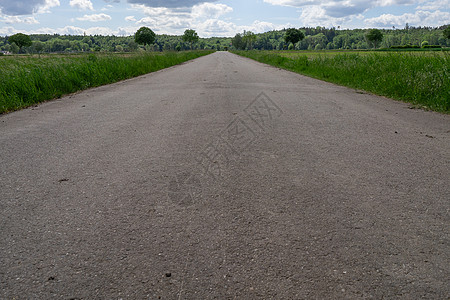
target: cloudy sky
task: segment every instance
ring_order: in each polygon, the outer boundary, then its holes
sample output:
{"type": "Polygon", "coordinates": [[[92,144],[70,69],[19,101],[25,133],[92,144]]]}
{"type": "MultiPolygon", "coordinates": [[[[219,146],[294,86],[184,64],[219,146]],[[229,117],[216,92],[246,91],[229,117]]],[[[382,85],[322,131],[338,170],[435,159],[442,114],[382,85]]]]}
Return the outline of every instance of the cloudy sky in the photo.
{"type": "Polygon", "coordinates": [[[141,26],[148,26],[158,34],[182,34],[186,28],[195,29],[201,37],[222,36],[232,36],[244,30],[250,30],[257,33],[291,27],[314,27],[318,26],[348,28],[403,28],[407,22],[412,26],[440,26],[450,23],[450,0],[219,0],[213,1],[195,0],[29,0],[0,0],[0,36],[10,35],[19,32],[27,33],[72,34],[131,35],[141,26]]]}

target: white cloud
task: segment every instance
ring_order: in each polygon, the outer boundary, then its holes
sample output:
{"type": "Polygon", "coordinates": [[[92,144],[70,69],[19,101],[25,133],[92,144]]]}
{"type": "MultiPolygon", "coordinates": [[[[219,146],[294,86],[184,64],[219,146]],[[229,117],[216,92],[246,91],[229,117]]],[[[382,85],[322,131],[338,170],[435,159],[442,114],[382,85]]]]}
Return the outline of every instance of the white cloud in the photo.
{"type": "Polygon", "coordinates": [[[224,4],[203,3],[198,5],[193,6],[192,11],[191,13],[193,18],[217,18],[225,14],[233,12],[233,8],[224,4]]]}
{"type": "MultiPolygon", "coordinates": [[[[200,36],[225,35],[229,33],[236,34],[231,28],[235,25],[219,19],[222,16],[233,11],[231,7],[224,4],[201,3],[190,8],[185,8],[149,7],[142,5],[132,5],[133,9],[143,12],[146,16],[135,23],[142,26],[148,26],[158,33],[163,33],[159,28],[163,29],[164,33],[175,34],[182,34],[186,28],[194,28],[200,36]]],[[[127,20],[133,20],[127,16],[127,20]]]]}
{"type": "Polygon", "coordinates": [[[436,26],[439,24],[446,24],[450,21],[449,15],[450,0],[375,0],[371,1],[363,0],[262,0],[265,2],[274,5],[295,7],[301,9],[300,23],[304,26],[323,26],[328,27],[345,25],[365,18],[363,14],[369,11],[376,13],[377,8],[395,6],[416,6],[415,10],[409,8],[407,13],[398,16],[391,14],[385,14],[365,20],[363,23],[370,27],[383,27],[402,26],[406,23],[416,26],[436,26]]]}
{"type": "Polygon", "coordinates": [[[100,10],[102,11],[107,11],[115,7],[111,5],[107,5],[100,10]]]}
{"type": "Polygon", "coordinates": [[[110,35],[116,35],[117,31],[118,30],[114,30],[108,27],[92,27],[85,30],[87,35],[101,35],[105,36],[110,35]]]}
{"type": "Polygon", "coordinates": [[[72,26],[65,26],[65,27],[53,29],[46,28],[34,30],[33,33],[45,32],[48,33],[48,32],[55,33],[63,35],[85,35],[83,34],[90,35],[113,35],[117,33],[117,31],[110,29],[112,28],[102,27],[97,27],[83,28],[72,26]]]}
{"type": "Polygon", "coordinates": [[[206,2],[215,2],[215,0],[211,1],[211,0],[161,0],[127,0],[128,3],[141,5],[140,4],[144,5],[148,7],[156,7],[177,8],[181,8],[192,7],[195,5],[200,4],[206,2]]]}
{"type": "Polygon", "coordinates": [[[5,23],[8,24],[39,24],[39,22],[33,17],[28,17],[10,16],[4,16],[4,18],[2,19],[0,19],[0,21],[5,23]]]}
{"type": "Polygon", "coordinates": [[[129,22],[136,22],[137,21],[135,17],[133,16],[129,16],[125,17],[125,20],[129,22]]]}
{"type": "Polygon", "coordinates": [[[421,5],[417,7],[417,10],[448,10],[450,7],[450,0],[442,0],[436,1],[426,1],[421,5]]]}
{"type": "Polygon", "coordinates": [[[333,6],[350,7],[355,7],[363,5],[367,7],[389,6],[396,5],[402,5],[413,4],[418,2],[418,0],[375,0],[371,1],[361,0],[308,0],[262,0],[266,3],[274,5],[285,6],[302,7],[312,5],[316,5],[325,6],[329,5],[333,6]]]}
{"type": "Polygon", "coordinates": [[[393,26],[399,27],[403,26],[407,23],[412,26],[436,26],[436,24],[447,24],[450,19],[450,12],[434,11],[432,12],[419,10],[414,13],[407,13],[400,15],[384,14],[380,16],[364,20],[369,27],[380,27],[389,28],[393,26]]]}
{"type": "MultiPolygon", "coordinates": [[[[362,0],[331,0],[333,1],[325,0],[264,0],[264,2],[274,5],[296,7],[307,11],[302,13],[316,20],[324,20],[328,24],[339,22],[342,22],[341,18],[348,19],[352,16],[357,16],[371,9],[379,7],[384,7],[396,5],[408,5],[416,3],[421,0],[376,0],[372,1],[362,0]],[[311,12],[318,13],[314,17],[311,12]]],[[[325,23],[320,26],[327,26],[325,23]]],[[[308,26],[313,26],[308,23],[307,22],[308,26]]]]}
{"type": "Polygon", "coordinates": [[[180,29],[186,29],[191,27],[192,21],[191,15],[189,11],[165,8],[159,7],[155,8],[151,7],[147,7],[143,5],[132,5],[133,9],[143,12],[146,16],[135,23],[139,25],[149,26],[156,32],[162,33],[161,29],[172,34],[176,32],[176,33],[180,33],[180,29]]]}
{"type": "Polygon", "coordinates": [[[50,8],[55,7],[61,6],[60,5],[60,1],[58,0],[45,0],[45,2],[43,6],[38,7],[36,12],[39,13],[50,13],[50,8]]]}
{"type": "Polygon", "coordinates": [[[231,22],[220,20],[210,19],[204,22],[198,23],[195,27],[199,35],[203,37],[224,36],[230,37],[235,35],[237,33],[241,33],[245,30],[246,31],[251,31],[254,33],[261,33],[273,30],[278,30],[284,28],[292,27],[291,24],[278,25],[268,22],[261,21],[257,20],[249,25],[239,26],[231,22]]]}
{"type": "Polygon", "coordinates": [[[127,36],[134,35],[138,28],[137,26],[131,27],[119,27],[115,34],[113,35],[122,36],[127,36]]]}
{"type": "Polygon", "coordinates": [[[102,13],[100,14],[85,15],[82,17],[77,18],[77,20],[82,21],[86,21],[95,22],[111,20],[111,18],[109,15],[102,13]]]}
{"type": "Polygon", "coordinates": [[[0,27],[0,36],[9,36],[19,32],[19,31],[14,28],[10,26],[6,27],[0,27]]]}
{"type": "Polygon", "coordinates": [[[418,2],[423,0],[375,0],[377,1],[372,1],[374,2],[372,6],[375,7],[377,7],[382,6],[380,7],[399,5],[408,5],[417,4],[418,2]]]}
{"type": "Polygon", "coordinates": [[[70,0],[69,4],[71,5],[69,6],[82,10],[94,10],[92,2],[89,0],[70,0]]]}
{"type": "Polygon", "coordinates": [[[238,32],[243,32],[244,30],[249,31],[251,31],[255,33],[262,33],[274,30],[280,30],[284,28],[294,27],[293,26],[292,24],[282,24],[284,25],[269,23],[271,22],[260,21],[256,20],[250,25],[245,26],[241,26],[237,27],[239,28],[238,32]]]}
{"type": "Polygon", "coordinates": [[[362,15],[347,16],[338,14],[339,17],[335,17],[327,15],[327,10],[319,6],[308,6],[301,10],[300,21],[303,26],[314,27],[318,26],[331,27],[337,27],[347,23],[351,22],[353,18],[358,18],[362,15]]]}
{"type": "Polygon", "coordinates": [[[273,5],[286,6],[301,7],[307,5],[317,5],[321,3],[323,1],[317,0],[263,0],[263,2],[268,3],[273,5]]]}
{"type": "Polygon", "coordinates": [[[163,7],[148,7],[144,5],[131,5],[132,9],[141,12],[150,17],[173,17],[177,16],[190,17],[190,10],[176,9],[167,8],[163,7]]]}
{"type": "Polygon", "coordinates": [[[152,28],[157,32],[163,33],[161,31],[172,33],[181,33],[182,28],[183,30],[191,27],[191,23],[188,19],[177,17],[166,18],[156,17],[144,17],[135,24],[144,26],[148,26],[152,28]]]}
{"type": "Polygon", "coordinates": [[[232,32],[236,32],[235,31],[237,27],[234,23],[230,22],[226,22],[226,21],[211,19],[197,25],[196,29],[199,35],[203,37],[210,37],[216,35],[221,35],[225,36],[233,34],[232,32]]]}
{"type": "Polygon", "coordinates": [[[84,28],[73,26],[67,26],[63,27],[57,28],[52,28],[44,27],[36,29],[30,30],[18,30],[12,27],[6,27],[0,28],[0,36],[9,36],[19,32],[27,34],[49,34],[72,35],[84,35],[86,32],[86,35],[105,35],[128,36],[133,34],[137,31],[138,27],[126,27],[124,28],[120,27],[115,30],[107,27],[96,27],[84,28]]]}

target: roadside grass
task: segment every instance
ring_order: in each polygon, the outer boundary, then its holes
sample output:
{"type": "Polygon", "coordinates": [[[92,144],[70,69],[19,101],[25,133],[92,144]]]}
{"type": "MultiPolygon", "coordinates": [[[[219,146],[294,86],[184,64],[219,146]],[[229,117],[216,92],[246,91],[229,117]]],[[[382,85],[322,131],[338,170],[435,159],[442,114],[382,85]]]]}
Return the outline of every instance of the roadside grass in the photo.
{"type": "Polygon", "coordinates": [[[400,54],[400,53],[412,55],[425,56],[432,56],[439,55],[443,56],[450,53],[450,49],[425,49],[420,48],[416,49],[394,49],[358,50],[300,50],[302,51],[294,50],[276,50],[266,51],[274,54],[278,54],[286,57],[293,58],[304,55],[306,55],[310,58],[319,56],[323,56],[332,57],[341,54],[356,54],[364,56],[369,55],[376,53],[381,55],[400,54]]]}
{"type": "Polygon", "coordinates": [[[360,53],[350,52],[308,52],[298,51],[294,52],[284,51],[234,51],[233,53],[271,65],[319,79],[384,96],[410,103],[416,106],[450,114],[450,53],[445,51],[437,52],[365,52],[360,53]]]}
{"type": "Polygon", "coordinates": [[[159,70],[212,53],[214,51],[188,51],[184,52],[145,53],[135,54],[93,54],[71,55],[48,55],[40,57],[34,56],[3,56],[0,60],[0,114],[30,106],[37,103],[61,97],[63,95],[90,88],[123,80],[159,70]]]}

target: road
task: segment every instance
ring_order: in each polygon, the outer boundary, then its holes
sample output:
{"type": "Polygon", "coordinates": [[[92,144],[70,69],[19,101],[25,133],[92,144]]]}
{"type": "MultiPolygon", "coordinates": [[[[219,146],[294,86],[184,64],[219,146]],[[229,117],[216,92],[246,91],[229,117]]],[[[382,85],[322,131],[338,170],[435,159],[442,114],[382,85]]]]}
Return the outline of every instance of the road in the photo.
{"type": "Polygon", "coordinates": [[[449,276],[450,116],[411,108],[406,104],[327,83],[265,65],[225,52],[218,52],[181,65],[115,84],[92,89],[0,117],[0,299],[382,299],[447,299],[450,295],[449,276]]]}

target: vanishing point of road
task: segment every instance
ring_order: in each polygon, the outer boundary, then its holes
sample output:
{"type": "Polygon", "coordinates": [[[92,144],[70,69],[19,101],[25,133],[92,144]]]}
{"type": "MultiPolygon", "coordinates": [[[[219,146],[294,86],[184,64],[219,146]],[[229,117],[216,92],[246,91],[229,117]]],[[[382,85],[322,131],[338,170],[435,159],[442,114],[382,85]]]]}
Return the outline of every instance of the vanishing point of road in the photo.
{"type": "Polygon", "coordinates": [[[265,65],[225,52],[218,52],[181,65],[118,83],[85,91],[0,117],[0,299],[408,299],[448,299],[450,292],[449,278],[450,120],[448,115],[412,109],[407,104],[313,79],[265,65]]]}

